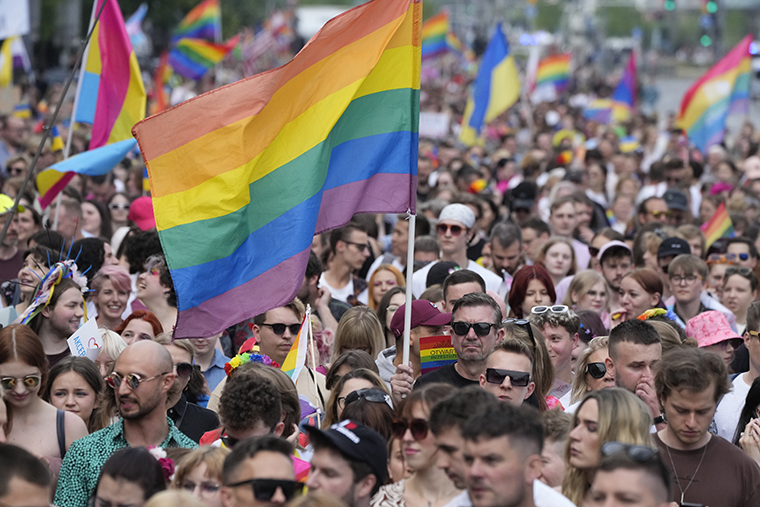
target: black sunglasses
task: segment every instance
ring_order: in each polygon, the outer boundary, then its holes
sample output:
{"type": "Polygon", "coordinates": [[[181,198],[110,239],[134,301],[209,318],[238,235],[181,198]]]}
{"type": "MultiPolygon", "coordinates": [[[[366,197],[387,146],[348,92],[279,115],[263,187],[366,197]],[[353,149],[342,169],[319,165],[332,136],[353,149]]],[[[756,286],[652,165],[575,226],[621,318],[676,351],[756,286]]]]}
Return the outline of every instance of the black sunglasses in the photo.
{"type": "Polygon", "coordinates": [[[587,365],[587,371],[592,377],[596,379],[600,379],[604,377],[607,371],[606,366],[604,362],[594,362],[587,365]]]}
{"type": "Polygon", "coordinates": [[[415,419],[408,421],[401,419],[397,419],[391,422],[391,432],[394,437],[400,440],[403,439],[407,429],[411,431],[412,437],[417,441],[424,440],[427,436],[429,429],[427,421],[423,419],[415,419]]]}
{"type": "Polygon", "coordinates": [[[640,463],[646,463],[654,458],[658,454],[657,450],[646,446],[626,444],[615,441],[611,441],[603,444],[601,448],[601,454],[606,457],[621,451],[625,453],[630,459],[640,463]]]}
{"type": "Polygon", "coordinates": [[[502,324],[514,324],[525,328],[531,340],[533,348],[534,354],[535,356],[537,345],[536,340],[535,340],[529,320],[525,319],[520,319],[508,318],[503,320],[502,319],[502,324]]]}
{"type": "Polygon", "coordinates": [[[220,437],[220,438],[222,442],[228,449],[232,449],[240,440],[240,439],[226,435],[226,431],[224,428],[221,433],[223,436],[220,437]]]}
{"type": "Polygon", "coordinates": [[[495,327],[498,325],[486,322],[470,323],[457,321],[459,322],[452,322],[451,326],[453,331],[460,336],[464,336],[468,334],[470,329],[474,329],[476,335],[481,337],[486,336],[490,333],[491,327],[495,327]]]}
{"type": "MultiPolygon", "coordinates": [[[[350,392],[347,396],[343,398],[343,403],[341,409],[360,399],[364,399],[370,402],[379,403],[385,403],[393,410],[393,405],[390,396],[386,393],[378,389],[372,388],[365,388],[350,392]]],[[[340,403],[341,399],[339,397],[338,402],[340,403]]]]}
{"type": "Polygon", "coordinates": [[[178,363],[174,364],[176,368],[177,375],[182,378],[188,378],[191,376],[193,369],[193,365],[187,362],[178,363]]]}
{"type": "Polygon", "coordinates": [[[285,497],[286,501],[290,501],[293,497],[302,493],[304,487],[304,483],[291,480],[267,479],[251,479],[245,481],[229,484],[228,487],[237,487],[247,485],[252,487],[254,496],[258,501],[268,502],[272,499],[278,489],[280,489],[285,497]]]}
{"type": "Polygon", "coordinates": [[[262,323],[263,326],[271,327],[272,331],[277,335],[283,335],[287,327],[290,332],[294,336],[298,334],[301,328],[301,324],[293,324],[287,325],[282,323],[278,323],[272,324],[262,323]]]}
{"type": "Polygon", "coordinates": [[[491,368],[486,368],[486,380],[488,383],[501,385],[506,378],[510,377],[510,383],[515,387],[527,387],[530,381],[530,373],[524,372],[491,368]]]}

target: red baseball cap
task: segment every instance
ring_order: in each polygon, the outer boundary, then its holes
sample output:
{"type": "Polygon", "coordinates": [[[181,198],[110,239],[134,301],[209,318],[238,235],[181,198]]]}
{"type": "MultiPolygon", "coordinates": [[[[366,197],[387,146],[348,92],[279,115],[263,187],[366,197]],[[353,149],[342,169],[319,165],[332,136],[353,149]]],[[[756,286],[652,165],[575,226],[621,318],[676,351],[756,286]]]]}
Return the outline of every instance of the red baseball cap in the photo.
{"type": "MultiPolygon", "coordinates": [[[[427,300],[416,300],[412,301],[411,316],[411,329],[415,328],[422,325],[431,326],[441,326],[451,324],[451,313],[441,313],[434,303],[427,300]]],[[[390,324],[390,328],[396,337],[403,336],[404,324],[405,304],[400,306],[394,315],[390,324]]]]}
{"type": "Polygon", "coordinates": [[[135,223],[142,231],[147,231],[155,228],[156,226],[151,197],[143,196],[136,198],[131,204],[128,219],[135,223]]]}

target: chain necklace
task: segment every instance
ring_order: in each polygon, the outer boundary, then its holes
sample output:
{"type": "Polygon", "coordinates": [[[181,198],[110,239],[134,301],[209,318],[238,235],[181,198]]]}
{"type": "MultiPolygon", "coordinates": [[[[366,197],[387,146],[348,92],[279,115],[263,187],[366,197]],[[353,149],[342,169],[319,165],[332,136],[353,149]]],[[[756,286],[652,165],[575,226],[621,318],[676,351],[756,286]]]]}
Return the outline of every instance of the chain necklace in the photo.
{"type": "MultiPolygon", "coordinates": [[[[673,460],[669,446],[663,442],[666,448],[673,470],[676,480],[678,488],[681,493],[680,504],[684,504],[684,498],[685,494],[688,490],[692,484],[700,468],[706,453],[707,447],[707,443],[704,447],[703,453],[697,466],[690,480],[685,489],[681,489],[680,479],[673,460]]],[[[708,442],[709,445],[709,439],[708,442]]]]}

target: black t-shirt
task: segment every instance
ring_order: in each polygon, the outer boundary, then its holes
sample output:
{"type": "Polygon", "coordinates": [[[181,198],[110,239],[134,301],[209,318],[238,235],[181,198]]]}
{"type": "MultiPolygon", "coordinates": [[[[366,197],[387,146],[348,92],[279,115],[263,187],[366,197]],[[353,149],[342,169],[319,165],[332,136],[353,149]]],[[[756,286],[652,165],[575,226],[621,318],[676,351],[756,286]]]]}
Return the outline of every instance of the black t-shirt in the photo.
{"type": "Polygon", "coordinates": [[[419,388],[432,383],[445,383],[450,384],[458,388],[474,385],[479,385],[478,381],[467,379],[463,377],[456,371],[455,366],[456,362],[451,364],[444,366],[436,370],[421,376],[417,380],[414,385],[414,389],[419,388]]]}
{"type": "Polygon", "coordinates": [[[183,395],[174,407],[170,408],[167,412],[170,417],[181,432],[196,442],[198,442],[205,432],[214,430],[220,427],[220,423],[217,415],[212,411],[189,402],[188,403],[183,395]]]}

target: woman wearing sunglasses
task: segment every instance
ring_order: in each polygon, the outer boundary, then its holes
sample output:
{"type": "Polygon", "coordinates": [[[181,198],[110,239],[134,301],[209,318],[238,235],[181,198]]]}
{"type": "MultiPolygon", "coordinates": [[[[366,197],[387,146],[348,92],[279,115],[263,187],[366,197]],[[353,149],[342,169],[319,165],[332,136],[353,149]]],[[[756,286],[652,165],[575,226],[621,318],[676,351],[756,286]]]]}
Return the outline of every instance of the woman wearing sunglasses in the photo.
{"type": "Polygon", "coordinates": [[[109,200],[107,204],[110,216],[112,228],[115,231],[122,227],[128,226],[128,217],[130,206],[130,201],[126,194],[117,191],[109,200]]]}
{"type": "Polygon", "coordinates": [[[747,311],[752,302],[758,300],[758,279],[754,272],[749,268],[736,266],[730,266],[725,271],[725,275],[723,279],[723,286],[721,303],[731,310],[736,318],[736,325],[738,334],[743,336],[747,323],[747,311]]]}
{"type": "Polygon", "coordinates": [[[606,336],[598,336],[591,340],[587,349],[581,354],[576,365],[576,372],[572,381],[571,400],[572,405],[579,402],[587,392],[596,391],[602,389],[615,387],[615,382],[613,373],[606,368],[606,359],[609,359],[608,348],[609,338],[606,336]]]}
{"type": "Polygon", "coordinates": [[[331,425],[343,420],[342,413],[346,405],[347,396],[352,393],[361,389],[378,389],[390,395],[385,383],[378,374],[368,369],[359,368],[347,373],[338,380],[331,391],[322,425],[323,430],[329,428],[331,425]]]}
{"type": "Polygon", "coordinates": [[[443,470],[437,466],[437,448],[431,431],[428,427],[430,411],[433,406],[451,394],[451,386],[442,384],[431,384],[422,388],[414,390],[397,409],[398,418],[393,422],[393,436],[401,441],[401,447],[407,466],[412,472],[412,476],[399,482],[381,487],[371,503],[371,507],[442,507],[462,492],[454,485],[443,470]]]}
{"type": "Polygon", "coordinates": [[[63,456],[74,441],[89,434],[83,420],[74,414],[59,410],[38,396],[47,380],[47,360],[41,341],[30,328],[24,325],[13,325],[0,330],[0,383],[5,391],[5,398],[10,409],[8,443],[21,447],[38,456],[44,457],[50,464],[52,470],[57,473],[63,456]]]}
{"type": "Polygon", "coordinates": [[[109,507],[117,505],[133,507],[142,507],[148,499],[158,492],[166,490],[166,479],[161,464],[145,447],[123,448],[113,454],[103,465],[90,505],[94,507],[109,507]]]}
{"type": "Polygon", "coordinates": [[[629,391],[617,388],[589,392],[581,402],[575,413],[565,452],[566,471],[563,480],[562,493],[578,506],[582,505],[601,458],[601,447],[605,442],[616,441],[626,444],[653,447],[650,431],[653,421],[649,410],[641,399],[629,391]]]}
{"type": "Polygon", "coordinates": [[[198,498],[208,507],[222,507],[221,488],[222,482],[222,471],[224,460],[230,451],[226,448],[205,446],[198,449],[191,451],[178,461],[172,486],[176,489],[181,489],[189,492],[198,498]]]}
{"type": "Polygon", "coordinates": [[[49,370],[47,385],[42,398],[58,409],[74,413],[84,421],[90,434],[103,428],[110,424],[110,419],[106,404],[101,402],[105,392],[105,383],[96,365],[89,358],[73,356],[63,359],[49,370]]]}

